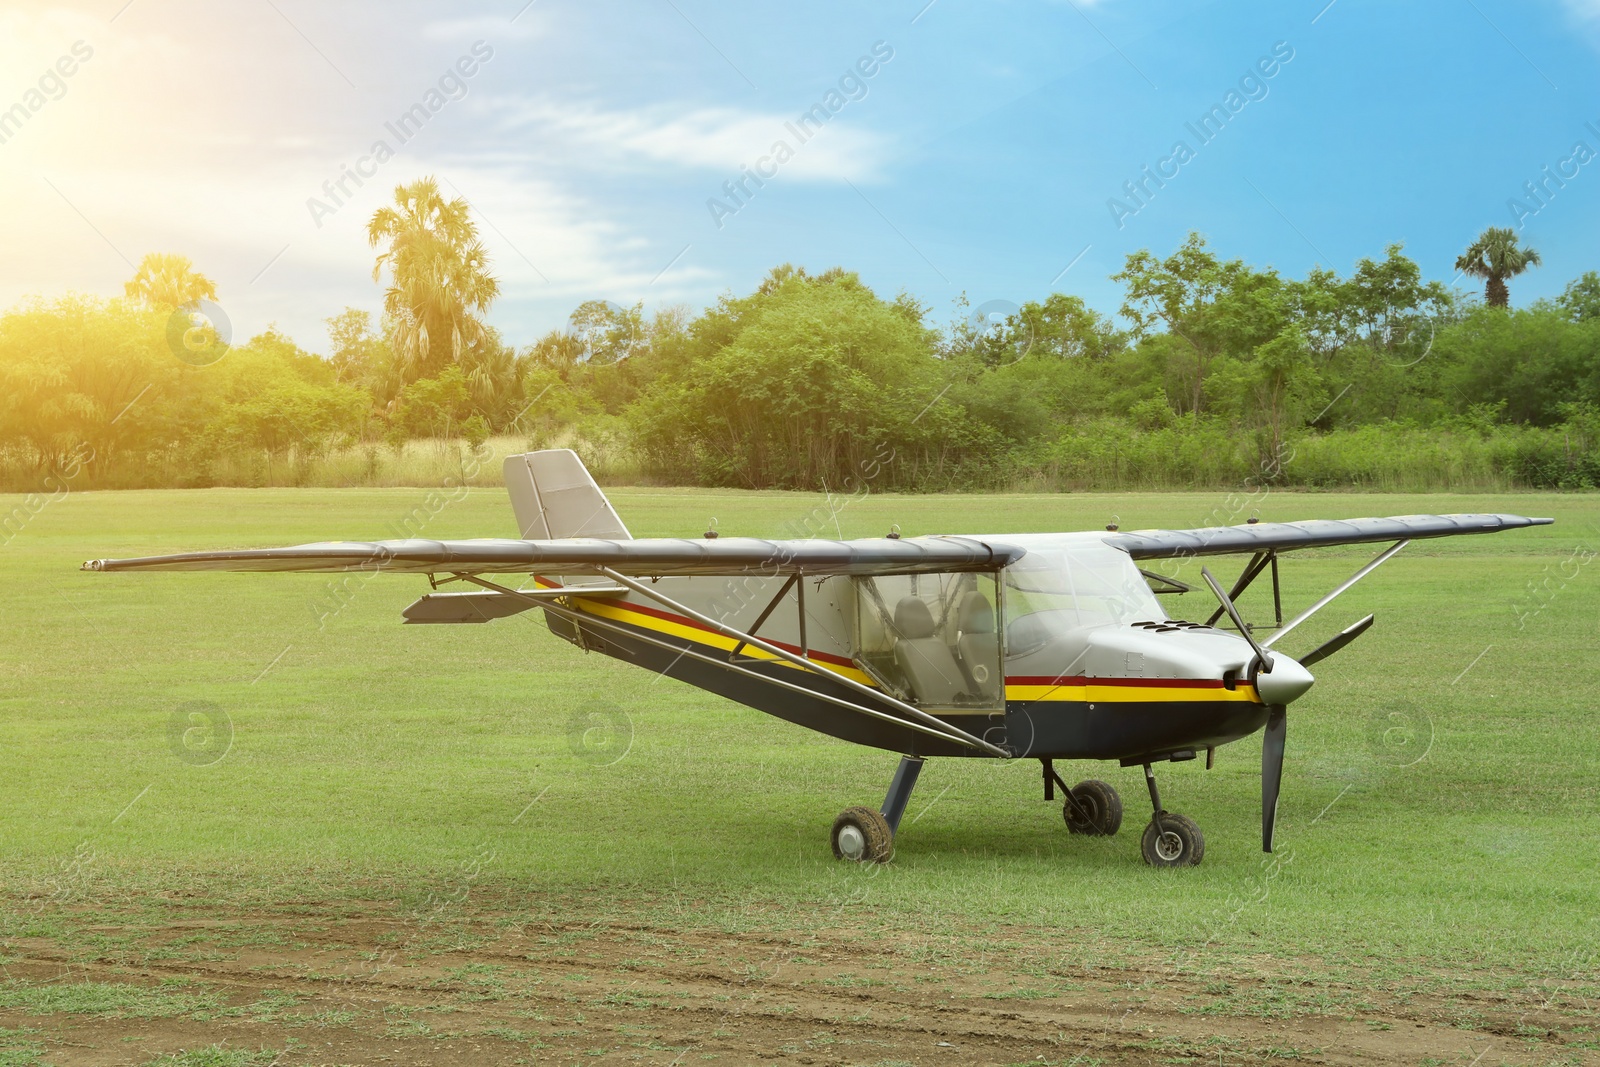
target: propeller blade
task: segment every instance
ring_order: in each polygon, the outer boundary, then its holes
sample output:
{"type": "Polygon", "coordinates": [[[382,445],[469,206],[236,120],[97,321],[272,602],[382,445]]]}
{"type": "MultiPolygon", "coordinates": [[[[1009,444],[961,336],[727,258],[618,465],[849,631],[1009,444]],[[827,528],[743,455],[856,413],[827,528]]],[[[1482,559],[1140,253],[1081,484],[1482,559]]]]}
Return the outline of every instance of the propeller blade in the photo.
{"type": "Polygon", "coordinates": [[[1374,623],[1374,615],[1370,614],[1345,629],[1328,641],[1300,659],[1301,666],[1309,667],[1339,651],[1364,633],[1374,623]]]}
{"type": "Polygon", "coordinates": [[[1286,708],[1280,704],[1271,708],[1263,736],[1262,765],[1262,837],[1263,851],[1270,854],[1273,850],[1273,843],[1277,805],[1281,782],[1286,734],[1286,708]]]}
{"type": "Polygon", "coordinates": [[[1260,670],[1265,673],[1271,673],[1273,662],[1272,657],[1257,641],[1242,619],[1231,599],[1207,568],[1201,567],[1201,574],[1235,625],[1254,650],[1261,665],[1260,670]]]}

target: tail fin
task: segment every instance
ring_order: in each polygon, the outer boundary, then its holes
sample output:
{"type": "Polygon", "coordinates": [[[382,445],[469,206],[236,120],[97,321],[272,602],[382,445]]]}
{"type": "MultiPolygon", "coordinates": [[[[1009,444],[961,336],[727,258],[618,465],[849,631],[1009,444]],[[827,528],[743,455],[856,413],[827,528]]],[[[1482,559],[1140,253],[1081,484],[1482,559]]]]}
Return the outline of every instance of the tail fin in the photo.
{"type": "Polygon", "coordinates": [[[534,540],[574,538],[594,538],[612,540],[632,540],[631,536],[610,503],[575,452],[569,449],[553,449],[508,456],[503,463],[504,477],[521,537],[534,540]]]}

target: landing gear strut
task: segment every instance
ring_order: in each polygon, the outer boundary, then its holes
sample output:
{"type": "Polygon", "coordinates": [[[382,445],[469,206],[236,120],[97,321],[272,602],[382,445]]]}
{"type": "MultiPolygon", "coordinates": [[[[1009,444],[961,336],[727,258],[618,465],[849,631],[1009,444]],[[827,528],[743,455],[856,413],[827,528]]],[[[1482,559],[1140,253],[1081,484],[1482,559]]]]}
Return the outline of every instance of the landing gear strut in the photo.
{"type": "Polygon", "coordinates": [[[894,837],[924,762],[920,757],[904,756],[897,768],[881,809],[875,810],[861,806],[848,808],[835,819],[831,836],[833,852],[836,858],[860,862],[886,862],[892,857],[894,837]]]}
{"type": "Polygon", "coordinates": [[[1097,780],[1086,780],[1069,789],[1053,768],[1053,760],[1042,759],[1046,801],[1053,800],[1055,787],[1059,785],[1065,795],[1063,818],[1071,833],[1092,836],[1112,836],[1120,829],[1123,815],[1122,803],[1115,789],[1108,783],[1097,780]]]}
{"type": "Polygon", "coordinates": [[[1192,819],[1180,814],[1166,812],[1161,805],[1160,796],[1151,765],[1146,763],[1143,767],[1154,812],[1152,820],[1143,833],[1141,841],[1141,851],[1146,864],[1159,867],[1196,866],[1202,861],[1204,853],[1204,839],[1199,827],[1192,819]]]}

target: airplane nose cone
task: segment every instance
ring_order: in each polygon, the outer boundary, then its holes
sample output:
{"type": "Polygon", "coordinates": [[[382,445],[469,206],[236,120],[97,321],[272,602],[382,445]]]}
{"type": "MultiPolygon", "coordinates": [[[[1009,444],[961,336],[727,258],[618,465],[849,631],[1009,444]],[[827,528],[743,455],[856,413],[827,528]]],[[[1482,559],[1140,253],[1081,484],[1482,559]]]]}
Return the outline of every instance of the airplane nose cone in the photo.
{"type": "Polygon", "coordinates": [[[1314,684],[1314,677],[1304,666],[1289,657],[1274,653],[1272,657],[1274,665],[1271,672],[1258,671],[1255,683],[1257,693],[1263,703],[1273,705],[1286,705],[1305,694],[1314,684]]]}

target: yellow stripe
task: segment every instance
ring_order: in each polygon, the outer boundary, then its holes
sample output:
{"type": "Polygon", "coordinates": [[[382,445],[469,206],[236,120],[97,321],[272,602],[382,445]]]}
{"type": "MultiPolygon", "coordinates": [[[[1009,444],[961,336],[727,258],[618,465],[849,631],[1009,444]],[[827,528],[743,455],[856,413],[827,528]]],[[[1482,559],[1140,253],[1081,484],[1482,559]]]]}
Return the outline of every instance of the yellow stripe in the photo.
{"type": "Polygon", "coordinates": [[[1086,699],[1091,702],[1255,702],[1254,690],[1247,685],[1240,685],[1234,690],[1204,686],[1186,686],[1178,684],[1172,686],[1146,687],[1103,685],[1086,686],[1086,699]]]}
{"type": "MultiPolygon", "coordinates": [[[[739,643],[737,639],[617,606],[617,602],[574,597],[572,603],[582,611],[656,632],[691,641],[702,648],[731,652],[739,643]]],[[[877,683],[866,673],[854,667],[846,667],[817,660],[810,660],[816,667],[877,688],[877,683]]],[[[740,654],[751,658],[777,662],[796,670],[803,669],[747,644],[740,654]]]]}
{"type": "MultiPolygon", "coordinates": [[[[1240,683],[1234,690],[1177,684],[1157,687],[1102,685],[1006,685],[1005,692],[1007,701],[1031,701],[1122,703],[1182,702],[1259,702],[1251,685],[1240,683]]],[[[736,639],[619,606],[618,601],[573,597],[572,601],[579,610],[662,634],[688,640],[703,650],[731,651],[740,643],[736,639]]],[[[861,669],[812,660],[816,667],[877,688],[879,684],[861,669]]],[[[754,658],[781,663],[796,670],[801,669],[758,648],[746,645],[741,654],[754,658]]]]}
{"type": "Polygon", "coordinates": [[[1156,687],[1104,685],[1006,685],[1006,700],[1037,702],[1041,701],[1115,703],[1185,702],[1259,702],[1252,687],[1241,682],[1234,690],[1203,686],[1186,686],[1176,682],[1173,686],[1156,687]]]}

